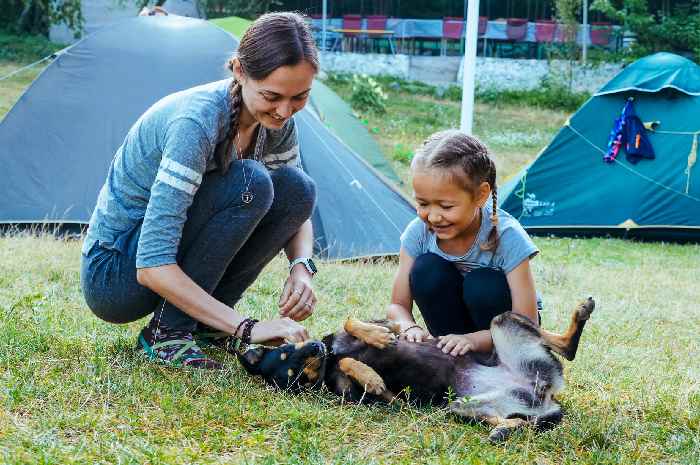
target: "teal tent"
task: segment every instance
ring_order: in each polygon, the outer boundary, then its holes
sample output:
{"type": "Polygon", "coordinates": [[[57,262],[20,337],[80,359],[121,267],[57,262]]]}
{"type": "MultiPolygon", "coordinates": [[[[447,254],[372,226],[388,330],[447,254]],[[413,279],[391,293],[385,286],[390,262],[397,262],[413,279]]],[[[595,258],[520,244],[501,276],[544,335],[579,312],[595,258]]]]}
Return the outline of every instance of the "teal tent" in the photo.
{"type": "Polygon", "coordinates": [[[501,207],[517,218],[529,232],[534,234],[593,235],[607,234],[653,240],[700,241],[700,166],[696,166],[700,128],[700,66],[682,57],[668,53],[658,53],[639,60],[624,69],[581,107],[565,124],[552,141],[530,165],[501,189],[501,207]],[[628,157],[624,147],[612,162],[604,162],[611,131],[630,97],[637,115],[647,128],[646,135],[655,153],[655,158],[638,160],[628,157]]]}

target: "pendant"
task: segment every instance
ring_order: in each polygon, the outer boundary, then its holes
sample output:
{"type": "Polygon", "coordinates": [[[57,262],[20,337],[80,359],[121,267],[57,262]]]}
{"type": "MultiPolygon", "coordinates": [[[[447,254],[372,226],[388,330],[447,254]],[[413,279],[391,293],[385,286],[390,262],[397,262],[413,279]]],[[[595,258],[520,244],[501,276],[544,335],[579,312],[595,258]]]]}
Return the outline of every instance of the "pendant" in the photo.
{"type": "Polygon", "coordinates": [[[243,203],[248,204],[250,204],[253,200],[254,198],[253,193],[247,190],[243,192],[241,196],[243,203]]]}

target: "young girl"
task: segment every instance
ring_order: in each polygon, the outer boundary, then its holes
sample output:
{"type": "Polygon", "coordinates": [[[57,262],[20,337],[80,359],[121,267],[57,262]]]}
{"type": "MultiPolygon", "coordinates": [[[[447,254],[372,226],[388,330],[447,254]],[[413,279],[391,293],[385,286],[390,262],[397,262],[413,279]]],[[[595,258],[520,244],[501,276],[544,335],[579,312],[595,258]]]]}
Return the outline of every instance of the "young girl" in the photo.
{"type": "Polygon", "coordinates": [[[472,351],[488,351],[493,347],[489,329],[491,318],[510,309],[529,318],[534,322],[538,322],[537,299],[529,262],[539,251],[517,220],[497,208],[496,167],[485,146],[478,140],[456,130],[437,132],[428,138],[413,160],[411,167],[418,218],[410,223],[402,235],[399,267],[394,283],[391,303],[388,309],[388,318],[400,322],[404,339],[418,342],[436,337],[443,352],[456,356],[472,351]],[[417,324],[411,315],[414,300],[426,324],[427,331],[417,324]]]}

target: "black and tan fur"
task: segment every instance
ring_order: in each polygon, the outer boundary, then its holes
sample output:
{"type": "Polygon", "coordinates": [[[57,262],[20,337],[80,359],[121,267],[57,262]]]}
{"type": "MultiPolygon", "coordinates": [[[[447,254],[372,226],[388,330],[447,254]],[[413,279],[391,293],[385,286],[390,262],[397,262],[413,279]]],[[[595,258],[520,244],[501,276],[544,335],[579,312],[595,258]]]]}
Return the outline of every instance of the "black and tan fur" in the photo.
{"type": "Polygon", "coordinates": [[[494,349],[491,354],[470,353],[459,357],[449,356],[437,348],[434,340],[420,343],[407,342],[399,339],[398,325],[385,319],[366,323],[348,318],[342,330],[324,337],[322,342],[314,341],[303,344],[251,349],[240,357],[249,372],[262,375],[268,381],[280,387],[294,389],[321,385],[321,380],[328,389],[350,401],[387,401],[407,397],[415,402],[448,403],[450,411],[459,416],[484,422],[493,427],[489,438],[495,441],[503,440],[515,429],[528,425],[543,429],[561,422],[562,409],[554,397],[564,386],[561,362],[552,353],[556,353],[569,360],[574,360],[583,329],[596,305],[590,297],[575,308],[568,328],[564,334],[555,334],[538,328],[528,319],[510,311],[494,318],[490,326],[494,349]],[[293,357],[295,367],[288,366],[293,357]]]}

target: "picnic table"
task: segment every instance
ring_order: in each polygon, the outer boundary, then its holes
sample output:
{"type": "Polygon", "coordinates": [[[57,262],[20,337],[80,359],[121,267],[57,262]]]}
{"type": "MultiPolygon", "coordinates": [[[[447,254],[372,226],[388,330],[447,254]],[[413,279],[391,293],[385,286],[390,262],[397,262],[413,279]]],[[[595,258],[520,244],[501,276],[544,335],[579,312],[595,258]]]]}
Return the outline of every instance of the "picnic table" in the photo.
{"type": "MultiPolygon", "coordinates": [[[[328,37],[334,45],[339,44],[344,34],[356,34],[361,33],[379,35],[385,34],[390,36],[390,46],[395,54],[396,46],[394,41],[399,40],[403,42],[417,39],[438,41],[443,39],[443,19],[435,19],[387,18],[386,30],[366,30],[366,18],[362,18],[362,29],[343,29],[343,18],[326,18],[326,28],[333,35],[328,37]]],[[[494,19],[488,21],[486,31],[479,39],[499,41],[504,41],[508,40],[506,19],[494,19]]],[[[527,22],[527,31],[521,42],[537,43],[536,36],[536,22],[527,22]]],[[[577,42],[582,45],[584,40],[591,46],[590,33],[591,25],[588,26],[588,30],[584,32],[584,27],[579,25],[577,33],[577,42]]],[[[312,25],[315,30],[320,31],[322,27],[322,19],[312,19],[312,25]]],[[[616,35],[611,33],[609,46],[615,45],[616,35]]],[[[614,29],[619,29],[619,26],[613,26],[614,29]]],[[[464,36],[465,27],[461,36],[464,36]]]]}
{"type": "Polygon", "coordinates": [[[329,31],[341,34],[343,38],[357,38],[361,39],[370,38],[379,38],[386,39],[388,42],[390,50],[392,54],[396,54],[393,38],[394,30],[378,29],[355,29],[331,28],[329,31]]]}

